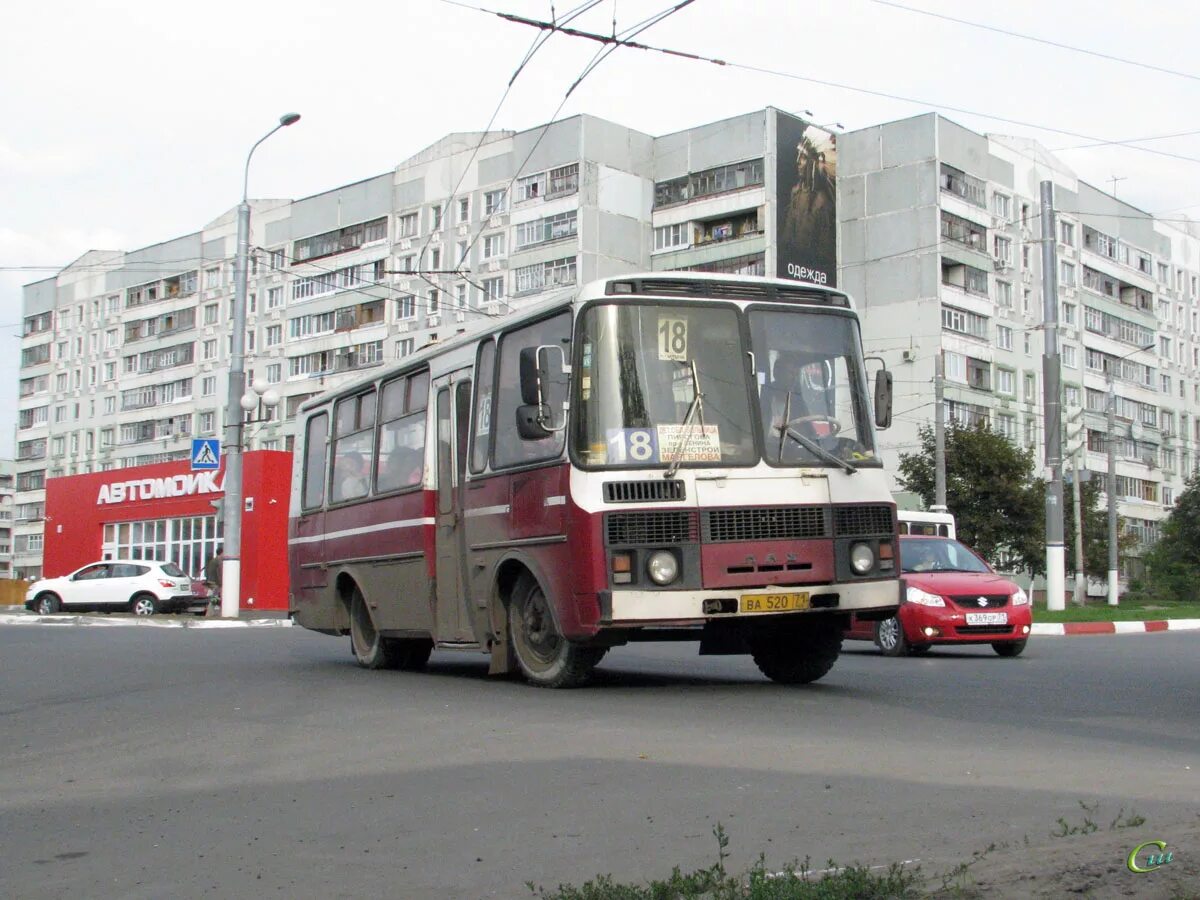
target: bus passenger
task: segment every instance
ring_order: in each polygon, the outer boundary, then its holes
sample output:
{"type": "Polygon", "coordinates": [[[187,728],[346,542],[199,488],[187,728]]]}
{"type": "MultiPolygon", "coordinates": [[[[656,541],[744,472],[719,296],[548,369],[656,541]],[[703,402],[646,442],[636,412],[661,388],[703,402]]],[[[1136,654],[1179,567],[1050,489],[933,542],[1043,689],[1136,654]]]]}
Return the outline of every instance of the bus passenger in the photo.
{"type": "Polygon", "coordinates": [[[369,483],[369,470],[365,459],[362,454],[356,451],[352,451],[343,458],[342,469],[345,473],[340,484],[340,499],[349,499],[363,496],[367,494],[369,483]]]}

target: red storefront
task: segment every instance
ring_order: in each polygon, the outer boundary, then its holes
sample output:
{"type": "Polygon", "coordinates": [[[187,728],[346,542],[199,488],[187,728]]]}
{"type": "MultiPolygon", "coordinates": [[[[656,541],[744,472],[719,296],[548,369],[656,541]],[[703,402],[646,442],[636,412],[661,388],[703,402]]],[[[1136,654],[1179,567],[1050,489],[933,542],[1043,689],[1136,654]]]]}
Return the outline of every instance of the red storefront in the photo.
{"type": "MultiPolygon", "coordinates": [[[[174,561],[197,579],[222,538],[215,503],[223,499],[224,467],[218,472],[192,472],[187,460],[49,479],[46,484],[46,497],[43,569],[46,578],[64,575],[90,562],[106,558],[153,558],[174,561]]],[[[251,451],[244,454],[241,588],[243,608],[288,610],[287,526],[291,475],[291,453],[275,451],[251,451]]]]}

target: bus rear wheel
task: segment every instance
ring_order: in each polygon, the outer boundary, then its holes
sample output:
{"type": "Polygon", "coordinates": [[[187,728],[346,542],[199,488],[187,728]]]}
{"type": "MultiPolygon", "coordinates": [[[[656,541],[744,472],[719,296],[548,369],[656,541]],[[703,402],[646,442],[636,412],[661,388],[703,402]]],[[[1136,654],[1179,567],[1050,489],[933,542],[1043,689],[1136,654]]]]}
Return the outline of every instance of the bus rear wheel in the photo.
{"type": "Polygon", "coordinates": [[[508,608],[508,631],[515,658],[522,674],[529,683],[539,687],[558,688],[576,687],[585,683],[605,652],[604,648],[586,647],[571,643],[560,634],[550,611],[549,603],[541,587],[533,578],[525,577],[515,586],[508,608]]]}
{"type": "Polygon", "coordinates": [[[805,684],[813,682],[827,674],[837,660],[842,644],[843,630],[839,621],[833,616],[813,616],[797,622],[764,624],[748,637],[752,656],[761,673],[774,681],[783,684],[805,684]]]}

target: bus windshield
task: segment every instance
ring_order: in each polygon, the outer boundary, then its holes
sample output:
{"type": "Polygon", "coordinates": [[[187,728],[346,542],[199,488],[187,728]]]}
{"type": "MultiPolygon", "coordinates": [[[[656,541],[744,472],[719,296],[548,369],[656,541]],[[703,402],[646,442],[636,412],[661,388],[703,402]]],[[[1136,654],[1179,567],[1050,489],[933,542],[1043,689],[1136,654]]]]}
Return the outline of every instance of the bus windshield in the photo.
{"type": "Polygon", "coordinates": [[[856,320],[846,315],[806,309],[791,310],[752,308],[748,314],[758,393],[758,416],[762,431],[765,460],[774,465],[827,465],[840,462],[844,468],[881,465],[875,454],[867,390],[856,320]]]}
{"type": "Polygon", "coordinates": [[[626,467],[653,467],[750,465],[756,462],[749,386],[738,310],[733,306],[626,303],[591,306],[582,317],[578,331],[582,356],[574,379],[575,445],[579,459],[587,466],[626,467]]]}

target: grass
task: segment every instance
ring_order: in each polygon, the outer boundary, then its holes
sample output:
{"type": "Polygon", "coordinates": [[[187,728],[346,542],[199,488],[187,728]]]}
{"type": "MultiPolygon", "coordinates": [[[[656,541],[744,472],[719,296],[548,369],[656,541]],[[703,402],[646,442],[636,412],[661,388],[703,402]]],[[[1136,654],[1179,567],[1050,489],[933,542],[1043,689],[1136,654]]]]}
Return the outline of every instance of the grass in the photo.
{"type": "Polygon", "coordinates": [[[1048,611],[1043,604],[1034,604],[1033,617],[1035,623],[1092,622],[1158,620],[1184,618],[1200,618],[1200,602],[1174,602],[1142,603],[1122,599],[1117,607],[1108,606],[1105,598],[1090,598],[1086,606],[1077,608],[1068,601],[1065,610],[1048,611]]]}
{"type": "Polygon", "coordinates": [[[641,884],[619,883],[610,875],[600,875],[578,886],[561,884],[551,890],[527,881],[527,887],[537,900],[861,900],[888,900],[924,896],[919,887],[919,869],[905,869],[901,864],[872,868],[861,866],[836,867],[831,860],[828,869],[818,872],[812,871],[808,860],[793,863],[778,871],[768,870],[764,857],[743,873],[731,874],[726,871],[729,838],[721,824],[712,829],[718,845],[718,858],[711,866],[685,874],[676,866],[668,877],[641,884]]]}

